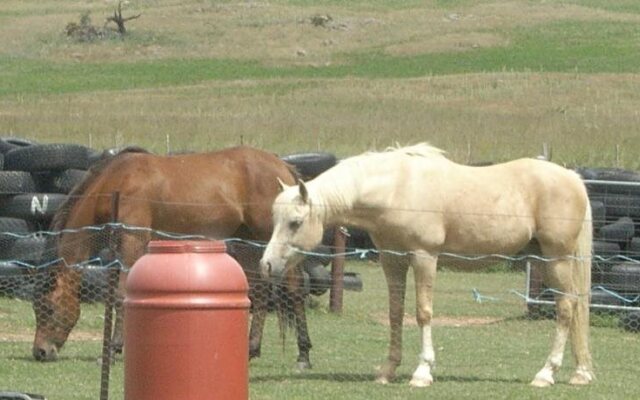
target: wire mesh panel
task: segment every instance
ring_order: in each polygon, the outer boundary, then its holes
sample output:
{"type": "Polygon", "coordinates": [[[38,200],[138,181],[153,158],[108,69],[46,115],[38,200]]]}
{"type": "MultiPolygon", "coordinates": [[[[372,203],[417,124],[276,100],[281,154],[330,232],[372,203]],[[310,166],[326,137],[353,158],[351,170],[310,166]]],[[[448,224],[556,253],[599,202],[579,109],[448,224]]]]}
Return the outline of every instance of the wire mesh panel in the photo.
{"type": "MultiPolygon", "coordinates": [[[[300,373],[297,361],[300,353],[294,318],[279,320],[276,311],[291,312],[294,298],[283,296],[282,288],[262,278],[258,271],[246,271],[253,281],[252,290],[265,291],[265,305],[270,313],[265,324],[260,351],[250,362],[250,398],[321,398],[348,390],[356,398],[372,397],[380,387],[374,384],[378,369],[387,357],[390,327],[388,293],[402,288],[387,285],[378,259],[386,254],[401,257],[399,253],[375,249],[363,232],[351,229],[345,250],[334,248],[330,240],[322,247],[306,254],[297,283],[301,290],[312,347],[309,351],[311,368],[300,373]],[[329,305],[332,286],[331,263],[336,256],[345,257],[344,298],[340,314],[331,313],[329,305]]],[[[55,395],[64,392],[55,384],[62,379],[83,394],[77,398],[96,398],[100,385],[100,360],[108,270],[126,271],[128,267],[110,247],[109,232],[116,230],[123,236],[144,241],[151,239],[191,239],[204,237],[181,235],[118,224],[107,224],[65,233],[78,236],[73,246],[92,248],[86,259],[72,266],[61,263],[54,239],[61,232],[3,233],[1,243],[15,255],[2,261],[0,309],[0,357],[7,361],[0,364],[20,366],[3,372],[11,389],[55,395]],[[32,349],[37,325],[42,329],[40,339],[56,346],[57,362],[41,364],[28,361],[43,356],[32,349]],[[35,382],[27,379],[34,370],[43,378],[35,382]],[[24,246],[27,241],[41,245],[24,246]]],[[[471,381],[503,381],[521,388],[541,365],[547,354],[554,325],[554,296],[563,295],[541,278],[540,269],[545,268],[545,260],[529,254],[491,257],[469,254],[449,254],[443,256],[434,291],[433,341],[438,363],[433,376],[444,383],[471,381]]],[[[591,336],[598,368],[621,380],[640,373],[626,348],[618,344],[636,340],[639,331],[637,265],[632,252],[594,256],[592,295],[591,336]]],[[[401,395],[410,395],[407,386],[421,349],[421,337],[415,314],[416,287],[411,272],[407,276],[403,325],[402,362],[391,385],[401,395]]],[[[259,257],[266,244],[236,239],[227,239],[230,251],[238,259],[259,257]]],[[[110,399],[122,398],[123,355],[116,355],[110,377],[110,399]]],[[[466,395],[462,389],[451,389],[454,396],[466,395]]],[[[567,371],[571,370],[571,361],[567,358],[567,371]]]]}

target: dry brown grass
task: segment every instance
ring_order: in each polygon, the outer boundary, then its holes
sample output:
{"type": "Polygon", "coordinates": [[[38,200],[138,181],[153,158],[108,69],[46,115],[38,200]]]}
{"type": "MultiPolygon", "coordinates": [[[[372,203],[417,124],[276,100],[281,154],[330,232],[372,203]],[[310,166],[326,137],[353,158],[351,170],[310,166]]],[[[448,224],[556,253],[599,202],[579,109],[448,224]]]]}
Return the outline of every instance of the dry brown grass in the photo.
{"type": "Polygon", "coordinates": [[[590,20],[640,21],[637,15],[611,12],[553,2],[504,1],[482,2],[477,5],[449,10],[428,6],[398,10],[370,7],[294,6],[285,1],[232,1],[228,2],[160,0],[152,2],[135,0],[125,9],[124,16],[142,12],[142,17],[129,23],[130,30],[142,39],[126,43],[110,41],[89,46],[65,40],[63,33],[66,23],[78,20],[81,13],[90,11],[95,25],[102,25],[105,17],[112,13],[114,1],[94,1],[76,2],[68,1],[11,0],[0,3],[0,14],[9,13],[0,26],[0,52],[44,57],[51,60],[110,61],[205,57],[259,60],[268,65],[324,65],[342,62],[340,55],[346,52],[378,49],[394,55],[433,52],[464,51],[474,48],[507,45],[509,39],[500,33],[518,26],[529,26],[562,19],[590,20]],[[323,27],[314,26],[309,19],[316,15],[330,15],[333,19],[323,27]]]}
{"type": "MultiPolygon", "coordinates": [[[[636,75],[511,73],[507,72],[405,79],[287,79],[252,81],[212,82],[192,86],[73,94],[0,97],[0,134],[24,136],[48,142],[73,141],[100,148],[137,143],[158,152],[203,149],[246,143],[281,153],[320,149],[334,152],[342,156],[399,143],[428,141],[449,151],[453,158],[465,162],[506,159],[539,154],[543,142],[552,143],[554,160],[568,164],[613,165],[639,168],[640,77],[636,75]]],[[[424,7],[400,10],[373,7],[293,6],[284,1],[136,1],[124,14],[143,12],[141,18],[130,23],[133,40],[83,44],[69,42],[62,34],[66,22],[77,21],[83,11],[90,10],[96,25],[113,7],[105,1],[6,0],[0,3],[0,54],[60,61],[92,62],[204,57],[258,60],[269,65],[317,64],[340,63],[342,53],[377,49],[394,55],[467,50],[479,47],[508,45],[508,38],[500,33],[509,29],[563,19],[638,21],[638,15],[610,12],[554,2],[495,1],[453,10],[424,7]],[[333,19],[322,28],[309,23],[312,16],[329,14],[333,19]]]]}
{"type": "Polygon", "coordinates": [[[45,141],[71,140],[97,147],[106,147],[137,143],[159,152],[167,151],[167,137],[171,151],[217,148],[243,142],[281,153],[320,149],[344,156],[371,149],[382,149],[392,144],[428,141],[449,151],[452,157],[463,162],[507,159],[538,154],[544,141],[552,144],[554,160],[571,164],[640,166],[636,156],[640,151],[637,127],[640,122],[640,75],[580,75],[524,73],[502,73],[408,79],[371,80],[349,79],[298,81],[292,80],[215,82],[187,87],[60,95],[20,99],[0,99],[0,127],[13,133],[45,141]]]}

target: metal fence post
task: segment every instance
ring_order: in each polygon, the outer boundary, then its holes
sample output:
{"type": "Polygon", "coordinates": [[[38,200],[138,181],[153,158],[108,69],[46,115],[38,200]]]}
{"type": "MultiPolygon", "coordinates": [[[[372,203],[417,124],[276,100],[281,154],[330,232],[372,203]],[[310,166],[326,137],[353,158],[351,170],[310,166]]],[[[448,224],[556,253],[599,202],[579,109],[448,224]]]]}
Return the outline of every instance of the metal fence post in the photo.
{"type": "MultiPolygon", "coordinates": [[[[107,294],[105,300],[103,339],[101,366],[101,375],[100,400],[108,400],[109,394],[109,390],[110,368],[112,360],[112,345],[113,311],[115,300],[116,287],[119,283],[119,279],[120,269],[113,264],[109,269],[108,276],[107,294]]],[[[114,223],[118,221],[119,200],[119,192],[113,192],[111,199],[111,222],[114,223]]],[[[109,234],[109,242],[110,258],[115,258],[117,243],[117,239],[115,236],[115,227],[111,227],[109,234]]]]}

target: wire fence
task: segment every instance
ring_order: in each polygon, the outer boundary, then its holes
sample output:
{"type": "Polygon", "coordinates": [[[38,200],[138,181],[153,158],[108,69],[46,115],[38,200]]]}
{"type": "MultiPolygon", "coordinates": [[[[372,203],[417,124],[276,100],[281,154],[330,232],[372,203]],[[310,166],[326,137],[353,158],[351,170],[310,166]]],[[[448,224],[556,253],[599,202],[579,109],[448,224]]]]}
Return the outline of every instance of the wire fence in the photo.
{"type": "MultiPolygon", "coordinates": [[[[122,398],[123,373],[117,312],[113,314],[108,307],[121,308],[122,293],[118,294],[117,275],[128,272],[134,261],[121,253],[122,242],[134,243],[140,256],[148,240],[191,240],[214,239],[205,235],[185,235],[116,222],[59,231],[27,227],[21,219],[2,218],[0,237],[0,357],[14,364],[20,359],[59,360],[46,371],[50,383],[68,373],[64,360],[100,360],[85,370],[98,398],[98,386],[101,398],[122,398]],[[58,239],[66,236],[64,249],[58,239]]],[[[349,383],[374,381],[375,367],[384,360],[389,334],[388,293],[399,288],[387,287],[378,261],[382,254],[400,258],[410,254],[375,248],[366,233],[353,228],[326,234],[320,247],[309,252],[298,269],[295,289],[263,279],[256,266],[266,243],[235,238],[225,238],[229,253],[241,263],[249,281],[253,315],[257,307],[270,313],[260,339],[250,340],[250,386],[253,398],[305,397],[303,387],[324,373],[327,380],[349,383]],[[284,339],[275,313],[292,313],[296,302],[304,305],[310,343],[300,343],[298,332],[285,330],[284,339]],[[293,373],[305,356],[315,375],[293,373]]],[[[515,345],[502,347],[515,332],[546,349],[548,339],[537,334],[541,322],[549,332],[553,330],[554,298],[564,294],[543,280],[545,264],[552,260],[536,254],[443,254],[439,255],[441,269],[435,289],[433,326],[439,349],[439,365],[458,374],[478,374],[483,362],[474,360],[475,343],[481,340],[494,351],[508,358],[515,345]],[[478,264],[485,264],[484,272],[474,272],[478,264]]],[[[624,180],[626,174],[618,170],[599,170],[597,177],[583,171],[592,206],[594,230],[591,299],[592,326],[607,337],[596,342],[615,354],[618,347],[612,342],[640,332],[640,184],[624,180]]],[[[397,373],[408,375],[420,350],[413,305],[416,289],[409,273],[405,309],[404,362],[397,373]]],[[[29,390],[29,373],[19,369],[8,373],[9,382],[18,382],[11,390],[29,390]]],[[[619,368],[620,375],[638,375],[637,362],[622,368],[612,360],[609,369],[619,368]]],[[[522,367],[524,379],[535,370],[522,367]]],[[[543,350],[533,362],[541,362],[546,355],[543,350]]],[[[38,198],[34,207],[42,206],[45,198],[38,198]]],[[[627,356],[623,348],[615,357],[627,356]]],[[[502,373],[509,376],[508,367],[502,373]]]]}
{"type": "MultiPolygon", "coordinates": [[[[8,315],[1,327],[0,346],[18,342],[26,357],[45,357],[30,349],[34,338],[33,313],[42,327],[67,327],[71,332],[64,346],[56,350],[58,358],[79,357],[73,348],[85,342],[98,343],[103,339],[105,315],[101,303],[109,297],[109,271],[126,272],[131,266],[124,263],[110,243],[109,234],[117,231],[122,235],[163,240],[207,239],[201,235],[180,235],[117,223],[56,232],[43,231],[26,234],[4,233],[0,236],[6,254],[0,279],[2,311],[8,315]],[[53,240],[62,234],[82,237],[73,246],[95,249],[86,259],[71,265],[63,262],[53,240]],[[77,315],[68,312],[77,298],[84,313],[76,324],[77,315]],[[71,290],[68,294],[56,292],[63,284],[71,290]]],[[[377,261],[381,254],[388,253],[400,257],[408,254],[367,247],[356,247],[348,238],[346,248],[336,248],[332,242],[306,254],[307,258],[301,267],[301,286],[309,322],[309,333],[314,346],[310,362],[318,369],[330,368],[338,381],[350,381],[356,376],[373,379],[372,364],[365,349],[354,349],[339,331],[375,343],[382,343],[388,334],[387,289],[377,261]],[[335,277],[331,273],[331,263],[337,258],[346,258],[345,272],[340,279],[344,290],[344,305],[339,320],[326,318],[335,277]]],[[[532,321],[554,317],[553,297],[561,293],[552,287],[547,287],[536,270],[550,260],[537,255],[521,254],[515,256],[442,254],[444,265],[436,289],[434,326],[441,331],[482,327],[507,325],[513,320],[532,321]],[[477,273],[457,272],[457,268],[467,270],[475,263],[486,263],[489,258],[493,265],[488,272],[477,273]]],[[[593,325],[633,332],[640,331],[640,265],[637,252],[620,250],[617,254],[594,254],[594,277],[591,295],[593,325]]],[[[297,345],[294,334],[282,344],[275,317],[270,317],[265,331],[261,357],[251,362],[251,384],[260,387],[265,378],[280,374],[283,380],[296,359],[297,345]]],[[[268,291],[266,305],[270,311],[276,310],[280,301],[296,301],[285,297],[269,282],[262,280],[256,270],[248,270],[253,300],[257,290],[268,291]]],[[[411,360],[418,352],[411,304],[415,294],[410,278],[408,283],[406,329],[406,357],[411,360]]],[[[241,260],[245,253],[261,253],[266,243],[234,239],[226,239],[231,254],[241,260]]],[[[111,382],[111,398],[121,398],[121,367],[115,362],[115,375],[105,377],[111,382]]],[[[99,349],[92,345],[81,357],[101,358],[99,349]]],[[[376,346],[379,362],[384,358],[384,346],[376,346]]],[[[286,388],[279,385],[279,392],[286,395],[286,388]]]]}

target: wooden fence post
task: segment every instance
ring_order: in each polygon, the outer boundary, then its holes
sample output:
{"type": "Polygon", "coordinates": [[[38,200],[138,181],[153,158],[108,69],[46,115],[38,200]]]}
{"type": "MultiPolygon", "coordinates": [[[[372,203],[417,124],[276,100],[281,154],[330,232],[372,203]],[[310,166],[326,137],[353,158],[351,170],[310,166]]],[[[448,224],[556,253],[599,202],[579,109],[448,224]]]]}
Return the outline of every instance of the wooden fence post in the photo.
{"type": "Polygon", "coordinates": [[[346,234],[345,229],[341,227],[336,227],[334,234],[334,243],[335,253],[339,254],[333,258],[332,263],[331,274],[332,282],[330,292],[330,311],[336,313],[342,313],[344,278],[344,268],[346,241],[346,234]]]}

